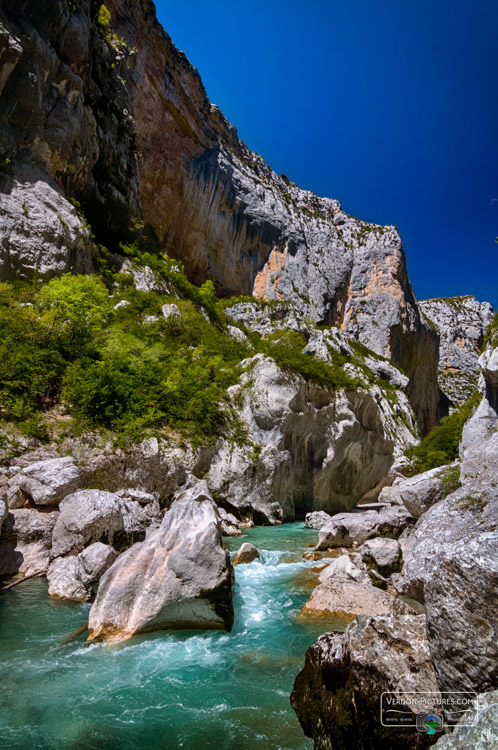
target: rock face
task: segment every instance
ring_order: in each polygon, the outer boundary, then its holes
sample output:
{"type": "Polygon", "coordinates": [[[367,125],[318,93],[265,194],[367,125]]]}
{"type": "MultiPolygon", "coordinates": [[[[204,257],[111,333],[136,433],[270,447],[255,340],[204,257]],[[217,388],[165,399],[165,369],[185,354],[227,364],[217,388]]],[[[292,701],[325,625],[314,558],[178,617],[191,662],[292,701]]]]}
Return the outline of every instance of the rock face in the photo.
{"type": "Polygon", "coordinates": [[[482,398],[476,410],[464,426],[460,447],[460,455],[463,455],[467,447],[475,445],[488,437],[498,426],[498,338],[496,334],[489,343],[478,361],[481,368],[481,374],[479,378],[479,389],[482,394],[482,398]]]}
{"type": "Polygon", "coordinates": [[[496,739],[498,735],[498,691],[480,694],[478,698],[478,703],[465,716],[461,723],[457,725],[451,735],[440,737],[435,746],[438,750],[488,750],[496,745],[496,739]],[[472,723],[475,726],[467,726],[472,723]]]}
{"type": "Polygon", "coordinates": [[[32,276],[35,271],[45,276],[59,274],[63,271],[87,272],[92,266],[92,243],[84,223],[64,195],[74,197],[82,203],[94,230],[103,229],[102,240],[112,229],[121,232],[140,211],[138,165],[129,91],[129,80],[135,57],[133,50],[99,29],[95,22],[98,7],[85,0],[75,2],[42,0],[34,5],[27,0],[21,0],[14,8],[4,4],[0,12],[2,74],[0,80],[0,144],[2,171],[0,178],[1,227],[0,274],[4,278],[32,276]]]}
{"type": "Polygon", "coordinates": [[[333,512],[349,509],[386,474],[403,441],[407,444],[413,439],[377,385],[373,385],[369,391],[335,391],[327,387],[307,382],[300,376],[286,373],[269,357],[260,354],[240,364],[244,371],[237,386],[230,387],[229,392],[240,419],[245,423],[249,439],[261,448],[255,457],[252,450],[226,441],[219,446],[206,478],[214,497],[229,503],[243,512],[251,508],[266,522],[292,520],[314,510],[333,512]]]}
{"type": "Polygon", "coordinates": [[[379,703],[382,692],[392,691],[399,692],[427,691],[439,695],[426,637],[424,616],[399,615],[370,618],[362,617],[348,626],[343,635],[329,633],[320,637],[307,651],[304,669],[297,676],[291,698],[291,703],[307,736],[314,739],[317,750],[334,750],[338,748],[370,748],[385,747],[402,750],[428,747],[435,740],[416,732],[413,728],[383,727],[379,719],[379,703]]]}
{"type": "Polygon", "coordinates": [[[47,277],[65,270],[86,271],[92,266],[92,244],[85,226],[64,196],[78,199],[99,240],[116,250],[119,242],[133,240],[137,216],[155,228],[163,250],[183,261],[191,278],[198,283],[211,277],[220,292],[294,302],[305,316],[317,322],[332,323],[400,365],[409,377],[408,394],[424,433],[435,423],[437,400],[437,336],[422,319],[407,277],[403,246],[395,228],[365,223],[344,213],[336,200],[320,198],[276,175],[261,158],[246,148],[218,108],[209,102],[199,75],[157,22],[151,0],[108,0],[112,20],[108,29],[97,21],[98,5],[85,0],[30,3],[23,0],[14,9],[1,8],[2,48],[0,159],[0,199],[5,227],[0,257],[0,274],[5,278],[33,275],[35,269],[47,277]],[[17,209],[30,205],[26,215],[17,209]]]}
{"type": "Polygon", "coordinates": [[[474,690],[478,692],[495,688],[498,683],[497,658],[498,542],[496,519],[498,511],[498,433],[493,435],[465,452],[461,468],[461,487],[433,506],[419,519],[415,531],[416,540],[411,551],[412,557],[404,564],[405,593],[426,603],[427,628],[431,654],[441,690],[474,690]]]}
{"type": "Polygon", "coordinates": [[[231,629],[233,622],[233,570],[228,552],[223,549],[219,516],[205,483],[200,482],[179,495],[165,516],[159,529],[151,531],[144,542],[136,544],[121,555],[101,579],[96,599],[89,613],[89,640],[118,640],[131,637],[134,633],[173,628],[218,629],[231,629]]]}
{"type": "Polygon", "coordinates": [[[48,591],[50,596],[61,599],[69,599],[83,602],[91,600],[95,595],[99,579],[112,564],[118,555],[111,546],[98,542],[89,546],[78,555],[63,558],[59,557],[52,561],[47,571],[48,591]]]}
{"type": "Polygon", "coordinates": [[[445,547],[435,557],[435,566],[426,566],[424,588],[428,638],[433,662],[441,690],[469,690],[484,691],[498,687],[498,532],[486,532],[478,535],[469,541],[467,537],[445,547]]]}
{"type": "MultiPolygon", "coordinates": [[[[444,478],[448,476],[451,469],[438,467],[397,483],[396,489],[404,506],[414,518],[418,518],[437,502],[442,499],[445,489],[445,485],[444,478]]],[[[454,469],[455,474],[459,474],[459,470],[457,466],[454,469]]]]}
{"type": "Polygon", "coordinates": [[[460,297],[431,299],[418,302],[423,314],[437,330],[440,336],[440,341],[438,375],[440,387],[452,406],[458,406],[469,398],[476,387],[479,373],[478,358],[486,329],[493,317],[494,312],[491,304],[487,302],[480,303],[471,295],[460,297]]]}

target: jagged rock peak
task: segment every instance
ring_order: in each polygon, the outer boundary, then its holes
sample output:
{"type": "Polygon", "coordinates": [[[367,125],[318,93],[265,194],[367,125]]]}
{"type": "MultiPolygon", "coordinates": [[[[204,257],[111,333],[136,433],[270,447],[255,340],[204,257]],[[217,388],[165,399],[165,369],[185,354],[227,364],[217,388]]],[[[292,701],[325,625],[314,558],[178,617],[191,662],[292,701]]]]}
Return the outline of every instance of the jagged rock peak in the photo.
{"type": "Polygon", "coordinates": [[[430,299],[419,302],[422,312],[428,323],[436,328],[440,336],[440,344],[438,374],[441,389],[452,405],[458,405],[464,402],[476,388],[479,371],[478,359],[485,332],[494,315],[493,306],[488,302],[480,302],[472,295],[430,299]]]}

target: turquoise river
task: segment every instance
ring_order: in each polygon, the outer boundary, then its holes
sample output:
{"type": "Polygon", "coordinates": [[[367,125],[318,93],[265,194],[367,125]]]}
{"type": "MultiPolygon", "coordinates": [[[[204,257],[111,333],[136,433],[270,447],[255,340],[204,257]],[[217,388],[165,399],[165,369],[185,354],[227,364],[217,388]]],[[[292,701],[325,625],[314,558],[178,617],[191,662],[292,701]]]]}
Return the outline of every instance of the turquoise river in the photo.
{"type": "Polygon", "coordinates": [[[0,594],[0,747],[19,750],[231,750],[311,750],[313,742],[305,737],[288,702],[294,679],[303,664],[306,648],[332,624],[302,621],[296,614],[311,592],[306,583],[306,570],[315,564],[302,560],[302,552],[316,541],[318,532],[306,529],[301,522],[277,527],[260,527],[247,530],[244,536],[226,541],[233,552],[245,541],[252,541],[260,551],[262,560],[236,567],[235,622],[232,632],[165,632],[133,638],[118,645],[86,645],[84,636],[62,646],[58,642],[88,619],[89,605],[54,602],[48,598],[45,579],[34,579],[0,594]]]}

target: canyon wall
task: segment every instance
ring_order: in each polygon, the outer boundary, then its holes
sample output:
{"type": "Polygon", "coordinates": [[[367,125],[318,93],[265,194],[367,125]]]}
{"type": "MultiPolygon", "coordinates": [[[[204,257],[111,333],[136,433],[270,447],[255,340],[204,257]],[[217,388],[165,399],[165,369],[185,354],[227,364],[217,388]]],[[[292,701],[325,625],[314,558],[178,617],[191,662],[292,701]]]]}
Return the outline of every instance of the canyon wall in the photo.
{"type": "Polygon", "coordinates": [[[274,173],[261,157],[249,150],[217,107],[208,100],[200,76],[158,23],[153,3],[148,0],[108,0],[111,21],[102,16],[100,3],[86,0],[20,1],[14,9],[1,8],[0,145],[0,277],[56,275],[66,270],[89,272],[108,251],[119,254],[119,243],[152,237],[166,253],[181,260],[194,283],[211,278],[222,295],[244,295],[293,302],[305,317],[327,325],[334,325],[400,365],[411,380],[407,391],[423,433],[435,423],[438,396],[436,378],[438,336],[422,319],[408,279],[403,246],[396,228],[367,223],[346,214],[336,199],[320,198],[274,173]]]}

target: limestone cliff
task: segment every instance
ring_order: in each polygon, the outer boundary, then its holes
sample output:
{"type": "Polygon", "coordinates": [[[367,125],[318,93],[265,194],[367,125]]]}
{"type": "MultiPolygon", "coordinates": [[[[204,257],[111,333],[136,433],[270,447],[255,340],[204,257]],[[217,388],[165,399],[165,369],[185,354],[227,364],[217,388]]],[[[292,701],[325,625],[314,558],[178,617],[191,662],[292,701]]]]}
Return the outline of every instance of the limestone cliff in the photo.
{"type": "Polygon", "coordinates": [[[440,344],[438,374],[440,387],[449,406],[459,406],[470,396],[477,386],[479,370],[478,358],[486,329],[493,317],[493,308],[489,302],[478,302],[472,294],[467,296],[424,300],[419,303],[423,314],[430,324],[434,325],[440,336],[440,344]]]}
{"type": "Polygon", "coordinates": [[[86,273],[97,255],[87,229],[66,197],[78,199],[99,241],[115,252],[120,241],[131,241],[148,224],[155,229],[162,249],[182,260],[191,279],[199,283],[211,277],[221,294],[242,294],[291,301],[311,320],[335,325],[400,365],[410,379],[408,394],[424,433],[434,425],[437,400],[436,370],[437,337],[421,317],[408,279],[403,248],[395,227],[370,224],[347,215],[336,200],[320,198],[275,174],[262,158],[248,149],[217,107],[209,102],[199,75],[157,22],[151,0],[108,0],[110,24],[98,16],[100,3],[87,0],[42,0],[36,4],[23,0],[12,9],[2,7],[0,165],[1,226],[0,275],[4,278],[34,274],[34,270],[51,276],[67,269],[86,273]],[[48,218],[41,222],[38,207],[48,207],[48,218]]]}

